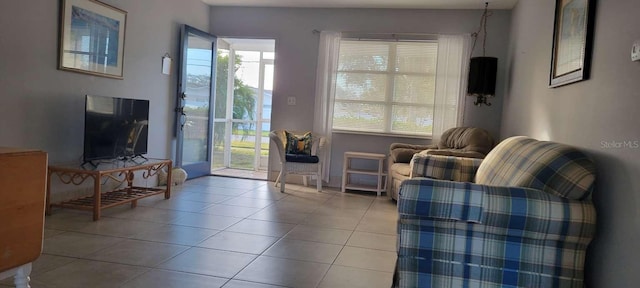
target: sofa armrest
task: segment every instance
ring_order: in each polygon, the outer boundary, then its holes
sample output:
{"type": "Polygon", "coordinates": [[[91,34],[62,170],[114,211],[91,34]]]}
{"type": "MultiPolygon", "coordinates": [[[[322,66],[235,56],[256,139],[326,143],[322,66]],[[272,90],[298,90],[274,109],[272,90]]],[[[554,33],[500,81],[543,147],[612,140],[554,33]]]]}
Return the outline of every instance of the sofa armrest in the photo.
{"type": "Polygon", "coordinates": [[[464,151],[456,149],[429,149],[427,150],[421,151],[420,154],[434,155],[449,156],[469,158],[478,158],[483,159],[486,155],[479,152],[473,151],[464,151]]]}
{"type": "Polygon", "coordinates": [[[427,149],[437,149],[437,145],[416,145],[404,143],[391,143],[389,153],[389,158],[392,163],[410,163],[411,159],[413,155],[427,149]]]}
{"type": "Polygon", "coordinates": [[[539,190],[527,188],[488,186],[471,183],[456,182],[422,178],[415,178],[403,181],[399,194],[398,209],[401,219],[406,225],[412,222],[418,225],[423,222],[431,222],[435,220],[458,221],[481,224],[485,226],[485,231],[490,231],[494,234],[534,239],[557,240],[572,237],[574,243],[588,244],[595,234],[596,213],[592,202],[588,200],[582,201],[563,198],[539,190]]]}
{"type": "Polygon", "coordinates": [[[410,178],[423,177],[462,182],[473,182],[475,178],[475,175],[483,159],[473,158],[469,158],[450,156],[433,155],[420,153],[414,155],[411,161],[412,168],[411,171],[410,178]]]}
{"type": "Polygon", "coordinates": [[[404,143],[392,143],[390,146],[390,150],[393,150],[399,148],[407,148],[420,151],[428,149],[437,149],[437,145],[420,145],[404,143]]]}

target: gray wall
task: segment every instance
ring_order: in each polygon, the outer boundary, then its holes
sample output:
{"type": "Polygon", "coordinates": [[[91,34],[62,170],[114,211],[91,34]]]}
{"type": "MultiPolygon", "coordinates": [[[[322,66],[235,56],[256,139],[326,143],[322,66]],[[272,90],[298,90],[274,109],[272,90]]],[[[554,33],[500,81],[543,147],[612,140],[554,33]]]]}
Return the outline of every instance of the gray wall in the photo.
{"type": "MultiPolygon", "coordinates": [[[[447,33],[452,34],[471,33],[477,31],[482,10],[406,10],[364,9],[320,9],[211,7],[210,32],[222,37],[248,37],[276,39],[276,61],[272,119],[272,129],[312,130],[313,124],[315,80],[319,37],[312,30],[401,33],[447,33]],[[297,106],[287,106],[287,97],[297,97],[297,106]]],[[[504,78],[510,20],[510,11],[496,11],[489,21],[489,28],[487,48],[487,56],[495,56],[499,58],[499,64],[497,97],[493,102],[493,106],[480,108],[473,106],[471,97],[467,102],[465,124],[486,128],[497,138],[499,131],[505,83],[504,78]]],[[[425,140],[343,134],[334,134],[332,147],[331,186],[338,186],[342,169],[342,156],[344,151],[356,151],[386,153],[391,142],[425,143],[425,140]]],[[[280,169],[273,149],[270,158],[271,170],[280,169]]],[[[481,49],[476,49],[476,53],[481,53],[481,49]]]]}
{"type": "Polygon", "coordinates": [[[565,143],[579,147],[592,155],[598,166],[597,190],[593,196],[598,214],[597,236],[588,253],[586,277],[590,287],[630,287],[640,283],[639,265],[640,251],[637,247],[640,242],[640,148],[636,145],[640,139],[640,133],[637,122],[640,109],[640,62],[630,62],[630,52],[633,41],[640,39],[640,29],[631,23],[637,23],[637,13],[640,9],[640,0],[599,0],[597,6],[592,73],[589,80],[554,89],[548,88],[553,29],[554,0],[520,0],[513,12],[511,36],[509,70],[510,86],[505,97],[501,134],[503,138],[514,135],[526,135],[541,139],[565,143]],[[631,147],[619,147],[615,142],[630,141],[631,147]]]}
{"type": "Polygon", "coordinates": [[[109,0],[103,1],[128,12],[125,45],[124,80],[113,79],[57,70],[59,1],[45,0],[28,1],[0,1],[0,146],[13,146],[43,149],[48,152],[50,162],[64,162],[81,159],[83,148],[84,94],[125,97],[150,100],[149,157],[169,158],[172,154],[173,124],[176,83],[175,64],[172,76],[161,75],[161,58],[166,53],[177,59],[179,27],[183,22],[207,31],[209,18],[209,7],[198,0],[169,1],[161,0],[147,0],[125,1],[109,0]]]}

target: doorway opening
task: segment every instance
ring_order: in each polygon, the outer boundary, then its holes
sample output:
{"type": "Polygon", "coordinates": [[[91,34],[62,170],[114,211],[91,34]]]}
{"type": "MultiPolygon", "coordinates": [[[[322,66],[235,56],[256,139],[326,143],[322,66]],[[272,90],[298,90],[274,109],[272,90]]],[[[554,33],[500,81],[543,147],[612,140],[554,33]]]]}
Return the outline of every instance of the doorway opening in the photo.
{"type": "Polygon", "coordinates": [[[216,92],[214,102],[213,137],[212,147],[213,151],[211,174],[216,175],[266,180],[268,168],[269,136],[271,115],[275,52],[275,39],[217,38],[217,55],[216,92]]]}

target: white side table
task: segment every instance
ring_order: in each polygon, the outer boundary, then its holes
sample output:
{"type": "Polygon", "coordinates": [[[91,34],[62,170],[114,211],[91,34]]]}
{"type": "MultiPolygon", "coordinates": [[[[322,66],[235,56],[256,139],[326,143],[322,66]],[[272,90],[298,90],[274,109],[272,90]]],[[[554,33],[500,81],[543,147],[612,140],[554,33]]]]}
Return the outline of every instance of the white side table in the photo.
{"type": "Polygon", "coordinates": [[[344,192],[348,189],[352,190],[371,191],[376,192],[379,197],[382,192],[386,190],[385,183],[386,183],[385,179],[387,175],[384,171],[384,164],[386,157],[384,154],[357,152],[345,152],[344,157],[342,181],[341,191],[344,192]],[[349,175],[368,175],[377,177],[377,186],[372,186],[350,183],[349,175]],[[378,161],[378,166],[377,170],[370,170],[356,169],[352,168],[351,161],[354,159],[361,159],[378,161]]]}

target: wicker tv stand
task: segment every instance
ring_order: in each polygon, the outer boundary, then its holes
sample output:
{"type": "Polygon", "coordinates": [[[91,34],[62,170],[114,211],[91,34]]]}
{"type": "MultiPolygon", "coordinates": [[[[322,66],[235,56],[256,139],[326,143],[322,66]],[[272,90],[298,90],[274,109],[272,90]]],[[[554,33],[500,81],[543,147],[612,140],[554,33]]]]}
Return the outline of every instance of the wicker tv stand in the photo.
{"type": "Polygon", "coordinates": [[[86,168],[79,164],[57,165],[50,165],[48,168],[47,191],[46,196],[46,214],[50,215],[52,206],[67,208],[93,211],[93,220],[96,221],[100,219],[100,214],[102,209],[124,204],[131,203],[131,208],[136,207],[138,200],[147,197],[159,194],[164,194],[165,199],[170,199],[170,185],[163,187],[139,187],[133,185],[134,175],[134,171],[142,171],[142,177],[145,179],[158,174],[160,170],[166,168],[167,172],[167,183],[171,183],[171,179],[172,161],[163,159],[148,159],[141,163],[138,163],[130,160],[116,161],[110,163],[102,164],[97,167],[86,168]],[[50,203],[51,187],[52,175],[57,175],[61,182],[65,184],[81,185],[86,179],[93,178],[93,195],[56,203],[50,203]],[[101,182],[105,179],[109,179],[123,183],[126,181],[126,186],[112,191],[102,192],[101,182]]]}

